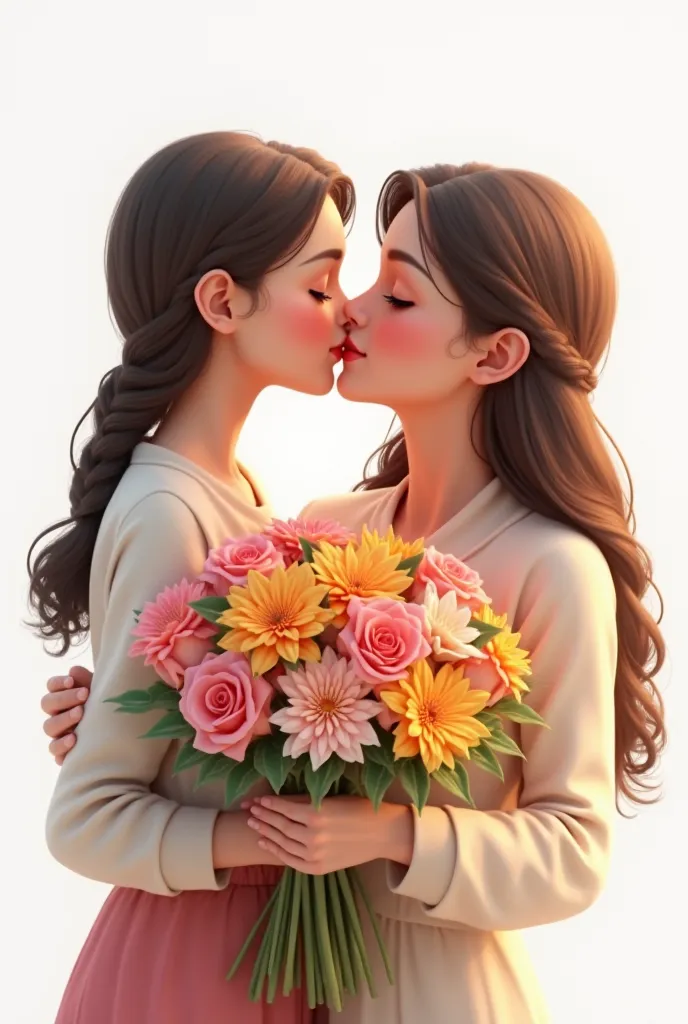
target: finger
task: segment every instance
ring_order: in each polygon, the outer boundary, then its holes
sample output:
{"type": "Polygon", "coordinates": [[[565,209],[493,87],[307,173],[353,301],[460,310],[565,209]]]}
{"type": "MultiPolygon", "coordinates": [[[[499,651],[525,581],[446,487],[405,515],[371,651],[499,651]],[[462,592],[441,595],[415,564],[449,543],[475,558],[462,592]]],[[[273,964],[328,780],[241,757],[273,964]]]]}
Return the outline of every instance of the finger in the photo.
{"type": "Polygon", "coordinates": [[[83,707],[77,707],[63,713],[54,715],[46,719],[43,725],[43,730],[46,735],[53,739],[59,738],[73,731],[83,714],[83,707]]]}
{"type": "Polygon", "coordinates": [[[299,801],[277,796],[265,796],[256,798],[254,805],[279,813],[293,821],[306,825],[312,822],[315,811],[310,800],[299,801]]]}
{"type": "Polygon", "coordinates": [[[49,745],[49,752],[56,760],[59,764],[63,763],[65,757],[73,747],[76,741],[74,734],[69,735],[53,740],[49,745]]]}
{"type": "Polygon", "coordinates": [[[77,665],[70,669],[70,675],[76,686],[90,688],[92,681],[93,673],[85,667],[77,665]]]}
{"type": "Polygon", "coordinates": [[[77,708],[85,702],[89,695],[89,690],[85,688],[81,688],[77,690],[69,689],[60,692],[46,693],[41,700],[41,707],[44,713],[51,716],[58,715],[73,708],[77,708]]]}
{"type": "Polygon", "coordinates": [[[48,679],[47,686],[48,691],[52,693],[68,689],[74,686],[74,681],[72,677],[68,675],[62,675],[60,676],[54,676],[48,679]]]}
{"type": "Polygon", "coordinates": [[[281,861],[284,865],[302,873],[309,874],[318,874],[323,873],[318,870],[309,862],[289,854],[277,844],[267,839],[261,838],[258,842],[259,847],[272,855],[281,861]]]}
{"type": "Polygon", "coordinates": [[[260,823],[251,818],[248,823],[254,830],[258,831],[261,837],[274,843],[282,849],[288,855],[301,859],[305,859],[306,851],[305,847],[301,844],[287,837],[278,830],[264,823],[260,823]]]}
{"type": "MultiPolygon", "coordinates": [[[[278,830],[287,837],[300,843],[305,844],[308,834],[307,828],[301,822],[296,822],[282,814],[267,809],[258,805],[254,805],[251,809],[251,813],[254,819],[258,819],[261,822],[278,830]]],[[[249,817],[249,825],[252,819],[249,817]]]]}

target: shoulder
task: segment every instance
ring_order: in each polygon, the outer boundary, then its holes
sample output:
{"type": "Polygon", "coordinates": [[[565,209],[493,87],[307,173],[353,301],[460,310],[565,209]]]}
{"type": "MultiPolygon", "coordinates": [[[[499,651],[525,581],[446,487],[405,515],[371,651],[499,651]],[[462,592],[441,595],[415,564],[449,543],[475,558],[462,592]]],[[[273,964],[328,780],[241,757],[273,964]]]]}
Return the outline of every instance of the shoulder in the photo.
{"type": "Polygon", "coordinates": [[[194,480],[161,467],[131,466],[125,473],[110,502],[103,517],[103,531],[120,537],[141,531],[148,532],[152,530],[168,531],[191,526],[199,521],[199,511],[202,501],[194,480]]]}
{"type": "Polygon", "coordinates": [[[601,550],[591,538],[571,526],[551,520],[536,514],[532,514],[515,526],[514,540],[525,563],[524,568],[522,597],[526,604],[536,600],[550,602],[571,614],[577,608],[595,609],[608,615],[615,615],[616,597],[614,582],[610,568],[601,550]]]}
{"type": "Polygon", "coordinates": [[[393,487],[374,490],[364,490],[323,497],[315,500],[306,505],[299,516],[305,519],[334,519],[355,532],[359,532],[367,523],[371,513],[393,493],[393,487]]]}

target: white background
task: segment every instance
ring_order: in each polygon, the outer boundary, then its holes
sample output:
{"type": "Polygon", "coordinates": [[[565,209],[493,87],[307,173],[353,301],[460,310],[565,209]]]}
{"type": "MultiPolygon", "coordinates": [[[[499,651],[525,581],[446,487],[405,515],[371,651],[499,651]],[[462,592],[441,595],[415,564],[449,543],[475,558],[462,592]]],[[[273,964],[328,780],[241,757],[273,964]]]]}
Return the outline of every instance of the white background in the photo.
{"type": "MultiPolygon", "coordinates": [[[[37,529],[66,511],[68,435],[104,371],[117,360],[118,344],[106,315],[101,254],[108,217],[124,180],[153,150],[176,137],[205,130],[240,128],[323,151],[355,178],[361,199],[343,279],[351,295],[367,286],[377,270],[372,211],[377,189],[390,170],[426,163],[477,160],[532,168],[556,176],[581,196],[598,216],[616,252],[621,289],[620,316],[595,406],[620,443],[635,477],[640,535],[651,551],[667,606],[665,625],[672,656],[662,678],[672,743],[664,763],[664,802],[620,826],[608,890],[594,908],[577,920],[529,933],[528,939],[557,1024],[648,1023],[684,1020],[686,787],[688,783],[685,627],[686,331],[687,179],[681,146],[686,136],[686,32],[669,6],[577,2],[573,14],[557,2],[483,5],[400,0],[395,3],[246,1],[95,3],[2,0],[0,25],[1,187],[1,359],[4,541],[1,580],[4,657],[3,774],[0,1019],[7,1024],[51,1024],[68,973],[107,890],[54,864],[43,845],[43,820],[56,772],[46,750],[39,704],[46,676],[71,664],[52,662],[22,625],[26,583],[22,557],[37,529]]],[[[241,456],[261,475],[283,516],[317,494],[347,489],[359,478],[365,457],[380,441],[390,419],[384,409],[346,406],[336,394],[323,400],[276,392],[264,396],[245,431],[241,456]]]]}

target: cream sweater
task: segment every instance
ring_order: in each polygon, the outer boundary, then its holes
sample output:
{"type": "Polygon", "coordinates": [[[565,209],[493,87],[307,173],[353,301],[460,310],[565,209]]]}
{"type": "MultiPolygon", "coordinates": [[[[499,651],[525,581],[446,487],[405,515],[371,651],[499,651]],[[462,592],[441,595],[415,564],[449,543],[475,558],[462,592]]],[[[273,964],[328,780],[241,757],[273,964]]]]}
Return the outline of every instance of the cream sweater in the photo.
{"type": "Polygon", "coordinates": [[[217,889],[226,884],[228,872],[215,872],[212,861],[212,836],[218,811],[223,805],[222,785],[210,785],[194,791],[195,769],[172,776],[178,741],[139,738],[161,717],[159,711],[146,715],[125,715],[103,701],[128,689],[149,687],[156,677],[152,669],[128,656],[135,613],[164,587],[200,573],[209,549],[227,538],[262,530],[272,514],[259,497],[260,507],[251,506],[234,491],[183,457],[152,443],[140,444],[104,515],[96,545],[90,577],[91,636],[94,659],[93,689],[79,728],[79,740],[60,771],[47,818],[47,842],[54,857],[71,870],[96,880],[169,896],[184,890],[217,889]]]}
{"type": "MultiPolygon", "coordinates": [[[[600,893],[607,871],[615,806],[614,739],[614,686],[617,652],[614,584],[600,549],[579,533],[527,511],[495,479],[465,508],[425,542],[466,561],[479,572],[497,613],[506,613],[532,655],[533,676],[527,702],[545,718],[551,729],[515,725],[509,730],[528,758],[500,757],[506,782],[475,768],[468,771],[477,810],[471,809],[440,787],[432,788],[429,805],[415,821],[415,846],[408,870],[379,861],[365,866],[364,873],[396,965],[397,985],[392,989],[379,979],[380,998],[373,1002],[364,993],[338,1018],[339,1024],[387,1022],[449,1024],[524,1024],[549,1020],[522,945],[514,930],[561,920],[586,909],[600,893]]],[[[407,486],[406,480],[399,487],[339,496],[310,503],[302,515],[335,518],[357,532],[365,525],[386,532],[407,486]]],[[[408,803],[402,788],[391,789],[385,799],[408,803]]]]}

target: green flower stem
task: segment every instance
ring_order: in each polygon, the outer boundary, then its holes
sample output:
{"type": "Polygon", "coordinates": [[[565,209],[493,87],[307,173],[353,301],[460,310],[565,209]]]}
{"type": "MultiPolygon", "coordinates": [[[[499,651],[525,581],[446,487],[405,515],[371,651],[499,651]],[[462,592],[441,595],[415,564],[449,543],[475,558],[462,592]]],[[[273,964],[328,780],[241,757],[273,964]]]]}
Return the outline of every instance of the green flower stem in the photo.
{"type": "Polygon", "coordinates": [[[309,876],[305,876],[301,887],[303,940],[304,944],[303,954],[305,963],[306,984],[309,1009],[315,1009],[316,1003],[316,971],[314,942],[309,880],[309,876]]]}
{"type": "Polygon", "coordinates": [[[389,983],[394,985],[394,978],[391,964],[380,929],[378,920],[362,881],[358,872],[355,868],[351,868],[348,872],[353,883],[355,891],[360,897],[366,909],[382,958],[389,983]]]}
{"type": "Polygon", "coordinates": [[[320,955],[319,944],[317,938],[317,927],[315,903],[313,887],[313,876],[309,876],[309,885],[311,889],[311,902],[310,900],[312,918],[313,950],[314,971],[316,994],[316,1005],[322,1005],[325,1001],[325,991],[323,979],[323,967],[320,955]]]}
{"type": "Polygon", "coordinates": [[[278,891],[276,887],[267,903],[250,932],[227,975],[225,979],[230,980],[234,976],[259,930],[263,922],[277,899],[278,891]]]}
{"type": "Polygon", "coordinates": [[[341,995],[335,967],[328,920],[325,883],[323,877],[317,875],[313,877],[315,923],[323,981],[328,1007],[339,1012],[342,1008],[341,995]]]}
{"type": "Polygon", "coordinates": [[[274,928],[274,912],[271,916],[258,953],[252,974],[249,989],[249,999],[254,1002],[260,1001],[264,982],[267,971],[272,933],[274,928]]]}
{"type": "Polygon", "coordinates": [[[355,993],[356,987],[347,941],[340,896],[336,878],[334,874],[330,873],[325,876],[328,890],[330,912],[333,923],[337,941],[342,977],[344,988],[351,993],[355,993]]]}
{"type": "MultiPolygon", "coordinates": [[[[287,867],[283,876],[284,888],[284,898],[282,902],[282,908],[279,914],[279,921],[277,934],[278,940],[275,947],[274,958],[272,948],[268,968],[268,982],[267,1003],[273,1004],[276,993],[280,975],[285,961],[288,937],[287,914],[291,901],[295,872],[287,867]]],[[[276,915],[279,910],[275,910],[276,915]]]]}
{"type": "Polygon", "coordinates": [[[274,969],[283,928],[283,922],[288,898],[291,894],[291,884],[294,872],[287,867],[284,871],[278,887],[279,894],[277,899],[276,906],[273,912],[274,926],[272,932],[268,968],[268,973],[271,977],[274,969]]]}
{"type": "Polygon", "coordinates": [[[301,872],[294,872],[291,905],[286,961],[284,976],[283,991],[284,996],[289,995],[294,985],[294,978],[295,956],[298,947],[299,927],[301,916],[301,892],[303,876],[301,872]]]}
{"type": "Polygon", "coordinates": [[[344,905],[346,909],[352,936],[360,958],[360,963],[366,979],[371,997],[376,999],[376,992],[371,969],[367,954],[358,911],[348,877],[347,870],[338,870],[336,874],[344,900],[344,905]]]}

